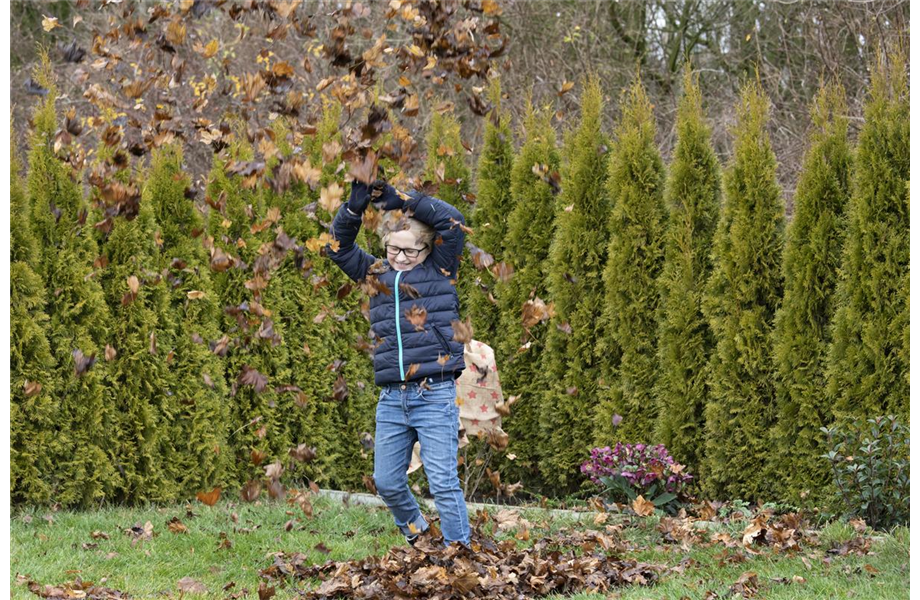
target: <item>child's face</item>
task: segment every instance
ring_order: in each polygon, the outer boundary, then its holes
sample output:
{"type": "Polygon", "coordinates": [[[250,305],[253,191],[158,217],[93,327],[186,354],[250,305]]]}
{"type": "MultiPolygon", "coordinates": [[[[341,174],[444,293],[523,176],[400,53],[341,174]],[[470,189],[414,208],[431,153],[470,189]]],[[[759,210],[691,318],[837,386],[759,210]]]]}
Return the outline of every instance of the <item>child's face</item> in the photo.
{"type": "Polygon", "coordinates": [[[416,239],[415,234],[406,230],[402,230],[391,233],[386,243],[387,259],[391,266],[398,271],[408,271],[424,261],[430,252],[430,248],[416,239]]]}

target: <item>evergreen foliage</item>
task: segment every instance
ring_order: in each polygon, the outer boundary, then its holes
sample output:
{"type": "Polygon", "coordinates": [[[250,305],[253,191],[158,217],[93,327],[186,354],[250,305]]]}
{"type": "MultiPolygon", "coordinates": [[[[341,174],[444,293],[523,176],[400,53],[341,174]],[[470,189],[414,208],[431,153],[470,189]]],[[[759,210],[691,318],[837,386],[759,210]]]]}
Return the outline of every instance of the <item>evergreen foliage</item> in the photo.
{"type": "Polygon", "coordinates": [[[191,182],[183,171],[181,147],[171,145],[156,150],[145,181],[142,204],[150,205],[159,228],[161,242],[159,272],[166,272],[168,292],[173,358],[168,364],[177,401],[173,443],[177,450],[174,458],[178,498],[191,497],[197,492],[229,483],[226,472],[230,457],[226,430],[229,411],[228,394],[223,361],[210,350],[210,343],[219,341],[221,316],[219,303],[212,285],[208,254],[202,243],[204,221],[193,201],[186,194],[191,182]]]}
{"type": "MultiPolygon", "coordinates": [[[[489,96],[494,108],[486,121],[482,150],[479,157],[477,172],[477,201],[472,217],[477,226],[469,241],[477,247],[491,255],[496,264],[505,260],[504,246],[512,207],[512,165],[514,154],[510,114],[501,108],[501,89],[499,79],[495,78],[491,83],[489,96]]],[[[499,324],[501,313],[496,296],[498,285],[492,270],[487,269],[473,271],[474,282],[468,287],[469,295],[466,302],[477,340],[484,342],[494,349],[500,344],[499,324]]]]}
{"type": "MultiPolygon", "coordinates": [[[[463,216],[467,226],[475,230],[477,226],[471,217],[472,207],[468,199],[471,188],[470,182],[471,174],[465,160],[466,150],[463,145],[459,122],[452,111],[440,112],[436,110],[432,114],[426,139],[426,160],[424,170],[425,179],[439,184],[438,191],[433,195],[457,208],[463,216]]],[[[471,313],[466,301],[475,289],[475,281],[478,274],[471,262],[469,248],[464,248],[457,276],[457,290],[460,301],[459,317],[464,322],[471,313]]],[[[478,334],[474,328],[473,335],[475,339],[478,334]]]]}
{"type": "Polygon", "coordinates": [[[12,502],[45,503],[50,500],[56,459],[60,454],[57,432],[59,424],[58,403],[55,399],[55,364],[45,332],[49,319],[44,309],[46,289],[34,269],[38,263],[38,245],[31,228],[27,199],[18,173],[21,166],[11,142],[10,223],[11,227],[10,302],[10,378],[11,392],[10,415],[10,492],[12,502]]]}
{"type": "Polygon", "coordinates": [[[713,270],[704,299],[703,308],[715,336],[716,346],[711,358],[710,375],[711,394],[705,410],[707,432],[706,450],[701,481],[712,496],[755,500],[769,492],[770,479],[764,469],[769,449],[767,434],[774,417],[774,375],[770,340],[772,322],[781,297],[781,262],[783,215],[780,189],[776,181],[776,161],[766,130],[769,106],[767,97],[757,81],[749,81],[743,88],[732,133],[734,138],[733,158],[724,175],[724,198],[713,243],[713,270]]]}
{"type": "Polygon", "coordinates": [[[772,433],[771,446],[785,450],[772,453],[769,471],[778,483],[777,488],[787,502],[800,502],[808,490],[817,491],[830,481],[826,461],[815,459],[827,451],[827,436],[819,430],[830,424],[830,407],[827,401],[824,373],[824,362],[830,340],[830,325],[833,313],[832,302],[843,242],[843,211],[850,193],[850,171],[853,163],[847,139],[846,97],[841,87],[821,87],[812,108],[813,130],[795,195],[795,213],[788,229],[783,258],[783,300],[776,316],[775,341],[777,421],[772,433]]]}
{"type": "Polygon", "coordinates": [[[610,338],[609,347],[619,349],[619,363],[615,378],[596,408],[595,443],[599,446],[610,445],[615,439],[629,442],[650,443],[656,414],[653,391],[657,372],[657,323],[659,299],[657,284],[663,261],[663,243],[666,215],[662,197],[665,177],[663,162],[655,143],[655,127],[652,108],[641,82],[637,80],[630,89],[624,91],[621,101],[622,116],[617,129],[614,150],[610,157],[607,187],[612,210],[608,225],[610,240],[604,277],[606,297],[603,320],[606,326],[605,337],[610,338]],[[617,426],[612,422],[615,414],[623,418],[617,426]]]}
{"type": "Polygon", "coordinates": [[[75,176],[55,155],[53,145],[57,124],[55,105],[57,90],[54,83],[50,61],[46,54],[35,74],[36,81],[49,91],[34,113],[29,155],[27,184],[32,227],[40,249],[39,273],[45,288],[45,310],[49,318],[46,334],[55,364],[54,389],[59,402],[59,430],[57,434],[60,450],[52,480],[52,497],[61,504],[87,506],[111,496],[117,483],[110,440],[112,411],[104,396],[106,367],[102,360],[102,351],[109,337],[111,320],[101,287],[92,268],[99,249],[89,231],[91,227],[84,211],[88,211],[75,176]],[[77,357],[82,354],[89,365],[77,371],[77,357]]]}
{"type": "Polygon", "coordinates": [[[713,345],[712,335],[701,309],[702,295],[712,267],[710,253],[719,210],[721,183],[720,165],[711,143],[710,130],[705,120],[698,80],[692,76],[689,65],[685,68],[683,94],[679,102],[676,123],[677,140],[665,190],[665,200],[669,216],[664,238],[665,258],[659,283],[661,299],[658,352],[659,374],[656,390],[658,413],[655,436],[679,463],[688,466],[691,473],[697,473],[703,454],[700,442],[704,434],[703,411],[708,398],[708,361],[713,345]]]}
{"type": "Polygon", "coordinates": [[[555,229],[550,251],[549,288],[555,313],[549,327],[543,365],[545,396],[540,408],[540,421],[544,439],[549,439],[549,447],[540,462],[540,471],[548,486],[559,492],[574,491],[580,484],[591,483],[579,474],[579,467],[589,453],[592,440],[592,412],[602,392],[599,387],[601,364],[610,359],[603,350],[595,350],[601,334],[604,297],[603,273],[607,257],[609,204],[605,183],[610,142],[601,129],[602,92],[597,77],[586,80],[581,101],[581,117],[576,129],[567,136],[560,193],[557,199],[555,229]]]}
{"type": "Polygon", "coordinates": [[[561,160],[556,145],[556,136],[551,124],[552,113],[548,108],[537,111],[528,101],[521,134],[522,147],[514,159],[511,174],[511,192],[513,208],[507,218],[507,238],[503,258],[512,265],[515,275],[506,283],[500,283],[496,286],[500,312],[498,344],[494,347],[505,399],[518,395],[518,400],[511,405],[511,415],[503,419],[502,426],[509,436],[508,452],[516,455],[515,460],[503,466],[503,477],[508,481],[521,480],[527,489],[538,489],[542,482],[536,471],[542,454],[551,448],[539,426],[540,404],[544,398],[544,383],[541,371],[541,356],[544,350],[549,323],[540,323],[524,328],[522,309],[527,301],[537,298],[549,302],[548,259],[555,219],[555,193],[550,183],[534,170],[534,165],[545,165],[548,173],[558,172],[561,160]]]}
{"type": "Polygon", "coordinates": [[[872,78],[868,101],[865,108],[865,125],[860,133],[855,158],[854,191],[847,206],[844,251],[837,289],[828,372],[828,392],[835,414],[872,417],[884,414],[909,415],[909,387],[906,374],[909,369],[908,347],[902,336],[908,322],[905,283],[909,267],[909,214],[906,182],[910,173],[909,88],[906,59],[903,50],[890,55],[887,63],[880,53],[872,78]]]}

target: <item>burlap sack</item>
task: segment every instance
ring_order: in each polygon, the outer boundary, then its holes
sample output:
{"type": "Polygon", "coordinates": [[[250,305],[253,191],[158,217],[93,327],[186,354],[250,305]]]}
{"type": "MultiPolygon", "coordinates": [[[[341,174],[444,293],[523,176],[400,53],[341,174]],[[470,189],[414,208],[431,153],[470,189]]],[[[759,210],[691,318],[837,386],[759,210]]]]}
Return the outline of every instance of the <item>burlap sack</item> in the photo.
{"type": "MultiPolygon", "coordinates": [[[[464,358],[466,367],[457,381],[457,402],[459,406],[459,449],[470,443],[467,435],[475,436],[481,431],[488,432],[495,429],[501,430],[501,417],[495,410],[495,405],[503,400],[498,371],[492,348],[481,342],[472,340],[465,345],[464,358]]],[[[420,444],[415,442],[412,457],[407,473],[411,473],[421,467],[420,444]]]]}

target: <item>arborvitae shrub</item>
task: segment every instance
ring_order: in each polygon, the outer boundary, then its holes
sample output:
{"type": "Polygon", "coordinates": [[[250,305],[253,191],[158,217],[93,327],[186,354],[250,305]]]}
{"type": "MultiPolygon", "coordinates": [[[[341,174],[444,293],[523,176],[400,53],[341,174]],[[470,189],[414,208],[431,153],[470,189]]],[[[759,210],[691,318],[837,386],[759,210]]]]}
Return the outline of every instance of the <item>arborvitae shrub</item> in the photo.
{"type": "MultiPolygon", "coordinates": [[[[501,110],[501,90],[498,78],[492,80],[489,97],[495,107],[486,121],[482,149],[479,156],[477,172],[477,198],[472,220],[478,225],[468,241],[493,256],[496,263],[505,260],[504,246],[512,204],[512,164],[514,153],[509,112],[501,110]]],[[[473,271],[474,282],[467,287],[469,294],[466,302],[477,339],[496,349],[500,342],[499,323],[501,315],[496,296],[498,287],[496,278],[490,269],[473,271]]]]}
{"type": "Polygon", "coordinates": [[[514,274],[507,282],[496,285],[501,318],[497,343],[494,347],[505,401],[514,395],[519,397],[511,406],[511,414],[503,419],[502,426],[509,436],[508,454],[514,454],[517,458],[501,466],[503,480],[511,482],[521,480],[529,491],[538,489],[543,481],[536,470],[542,454],[549,450],[549,440],[539,426],[540,405],[545,393],[541,364],[549,323],[532,324],[525,330],[522,311],[525,302],[538,298],[549,303],[548,258],[555,217],[555,193],[551,183],[534,170],[534,165],[545,165],[547,174],[559,173],[560,157],[556,147],[556,135],[551,123],[552,113],[548,108],[537,112],[528,101],[521,133],[522,147],[514,159],[511,175],[512,212],[507,216],[507,235],[503,258],[513,266],[514,274]]]}
{"type": "Polygon", "coordinates": [[[55,366],[55,392],[60,408],[57,438],[60,450],[52,480],[52,499],[64,505],[89,506],[111,496],[116,484],[116,474],[111,451],[111,408],[104,398],[105,365],[102,352],[109,337],[111,321],[102,291],[92,267],[99,251],[91,234],[91,218],[80,224],[80,214],[86,207],[79,185],[67,166],[58,159],[53,150],[53,140],[57,126],[55,103],[57,93],[49,60],[46,55],[35,75],[38,83],[50,91],[35,111],[29,152],[27,185],[32,226],[41,251],[38,272],[42,278],[46,295],[45,309],[49,319],[46,335],[50,344],[55,366]],[[89,360],[95,356],[95,363],[76,373],[76,350],[89,360]]]}
{"type": "Polygon", "coordinates": [[[863,128],[859,135],[855,160],[854,191],[847,206],[843,258],[837,290],[828,376],[828,393],[836,414],[873,417],[884,414],[909,415],[909,386],[905,375],[910,366],[902,336],[909,320],[901,317],[908,308],[903,288],[909,266],[909,217],[906,182],[909,178],[910,160],[908,71],[905,54],[901,51],[890,55],[887,63],[880,53],[872,79],[863,128]]]}
{"type": "Polygon", "coordinates": [[[177,498],[194,497],[195,492],[229,483],[227,469],[231,457],[227,443],[229,407],[223,360],[211,351],[210,343],[218,341],[222,335],[220,305],[212,285],[208,254],[202,243],[204,221],[192,198],[185,196],[191,181],[183,171],[181,148],[168,145],[155,152],[144,185],[142,203],[151,205],[162,240],[159,270],[167,273],[166,285],[169,292],[169,306],[173,357],[168,366],[173,378],[173,392],[177,401],[174,434],[177,498]]]}
{"type": "Polygon", "coordinates": [[[696,474],[703,454],[702,441],[704,430],[703,410],[708,398],[708,362],[713,344],[712,335],[701,309],[702,294],[711,269],[710,252],[718,214],[721,188],[720,165],[711,143],[710,130],[705,121],[699,85],[687,66],[684,76],[684,90],[678,106],[676,128],[677,140],[665,190],[665,201],[670,215],[664,239],[665,257],[659,284],[662,308],[659,323],[659,375],[656,389],[658,417],[655,437],[664,444],[674,458],[696,474]]]}
{"type": "Polygon", "coordinates": [[[716,347],[711,359],[710,378],[711,393],[705,412],[707,427],[706,454],[701,481],[707,491],[714,496],[757,500],[770,492],[770,481],[764,470],[769,448],[767,435],[774,416],[774,378],[771,339],[773,318],[781,296],[781,261],[783,214],[780,188],[776,180],[776,160],[767,135],[768,100],[758,82],[749,82],[743,88],[733,132],[734,140],[733,156],[724,178],[725,195],[713,244],[714,265],[704,301],[704,309],[715,337],[716,347]]]}
{"type": "Polygon", "coordinates": [[[547,484],[560,493],[571,492],[582,484],[590,485],[590,481],[579,473],[579,467],[588,455],[593,437],[593,411],[601,394],[598,381],[601,376],[601,363],[609,359],[596,347],[602,330],[602,315],[605,296],[602,276],[607,258],[609,205],[605,183],[610,142],[601,129],[602,94],[599,81],[593,77],[587,81],[583,92],[580,123],[567,139],[561,183],[562,192],[557,196],[555,229],[550,251],[549,284],[555,315],[549,326],[543,368],[546,391],[540,418],[544,439],[550,440],[539,468],[547,484]]]}
{"type": "Polygon", "coordinates": [[[607,185],[612,211],[609,221],[610,242],[605,272],[606,302],[604,308],[605,337],[611,340],[608,346],[618,348],[620,356],[615,378],[597,410],[595,441],[598,446],[610,445],[615,441],[649,443],[656,415],[653,391],[656,379],[657,361],[656,357],[658,304],[657,280],[663,261],[663,239],[666,217],[663,201],[664,169],[660,154],[655,144],[655,128],[651,105],[641,84],[638,80],[621,98],[622,114],[609,164],[607,185]],[[623,418],[617,426],[613,424],[614,414],[623,418]]]}
{"type": "MultiPolygon", "coordinates": [[[[289,355],[292,349],[285,343],[284,319],[277,317],[283,289],[271,277],[257,276],[252,269],[264,242],[273,242],[274,234],[270,228],[254,232],[252,226],[261,223],[266,213],[262,188],[246,188],[244,178],[225,172],[226,160],[216,156],[206,191],[222,208],[209,211],[207,243],[212,247],[212,283],[223,311],[221,329],[227,337],[224,362],[229,389],[230,417],[228,425],[228,438],[233,454],[232,469],[235,481],[264,477],[264,466],[276,460],[286,460],[292,442],[290,434],[291,418],[286,402],[292,402],[290,392],[278,392],[275,388],[291,382],[289,355]],[[222,256],[232,257],[222,262],[215,259],[222,256]]],[[[235,140],[228,155],[237,160],[251,160],[251,148],[235,140]]]]}
{"type": "Polygon", "coordinates": [[[830,472],[825,461],[818,458],[826,451],[826,436],[819,429],[829,424],[830,410],[827,399],[824,375],[824,360],[830,340],[833,296],[840,260],[843,238],[842,215],[850,190],[849,173],[853,162],[847,141],[846,97],[841,87],[822,87],[812,108],[813,130],[795,195],[795,211],[787,233],[783,257],[784,296],[776,317],[774,349],[776,362],[777,422],[772,432],[769,473],[779,484],[777,488],[787,502],[800,503],[809,492],[819,492],[829,481],[830,472]]]}
{"type": "MultiPolygon", "coordinates": [[[[467,197],[471,189],[470,178],[470,171],[466,163],[466,150],[463,146],[459,122],[453,112],[443,112],[433,111],[426,139],[426,157],[424,177],[439,185],[439,190],[434,195],[457,208],[463,215],[467,226],[476,229],[477,225],[472,218],[472,207],[467,197]]],[[[470,313],[466,301],[469,297],[474,286],[477,272],[472,264],[468,248],[464,248],[460,268],[457,275],[457,290],[460,301],[459,319],[465,320],[470,313]]],[[[475,339],[477,334],[474,329],[473,335],[475,339]]]]}
{"type": "Polygon", "coordinates": [[[46,291],[40,277],[33,271],[38,261],[38,245],[31,228],[28,203],[19,175],[20,164],[14,150],[11,155],[10,222],[11,230],[10,311],[10,491],[12,503],[46,504],[51,498],[55,463],[60,454],[57,434],[60,421],[58,402],[55,398],[56,378],[54,359],[45,332],[49,319],[44,310],[46,291]]]}
{"type": "Polygon", "coordinates": [[[117,354],[110,362],[106,393],[107,402],[114,408],[112,435],[116,465],[120,473],[119,496],[124,501],[162,501],[176,499],[175,480],[179,473],[179,452],[176,422],[178,417],[174,374],[169,371],[175,329],[169,311],[169,292],[158,270],[160,259],[155,239],[156,226],[152,205],[142,202],[137,215],[132,220],[122,216],[116,218],[104,248],[108,263],[103,275],[102,284],[112,316],[112,346],[117,354]]]}

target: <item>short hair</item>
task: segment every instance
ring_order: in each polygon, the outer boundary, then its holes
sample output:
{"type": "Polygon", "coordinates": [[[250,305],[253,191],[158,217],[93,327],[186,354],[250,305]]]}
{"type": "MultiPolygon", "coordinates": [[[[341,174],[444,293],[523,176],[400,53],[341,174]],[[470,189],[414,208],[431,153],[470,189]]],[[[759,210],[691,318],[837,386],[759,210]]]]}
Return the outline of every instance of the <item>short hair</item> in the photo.
{"type": "Polygon", "coordinates": [[[427,245],[430,250],[433,246],[433,243],[436,232],[432,227],[425,223],[414,218],[402,215],[397,217],[395,213],[401,212],[399,211],[389,211],[382,220],[378,232],[384,245],[386,245],[392,233],[405,230],[412,232],[414,234],[416,242],[427,245]]]}

